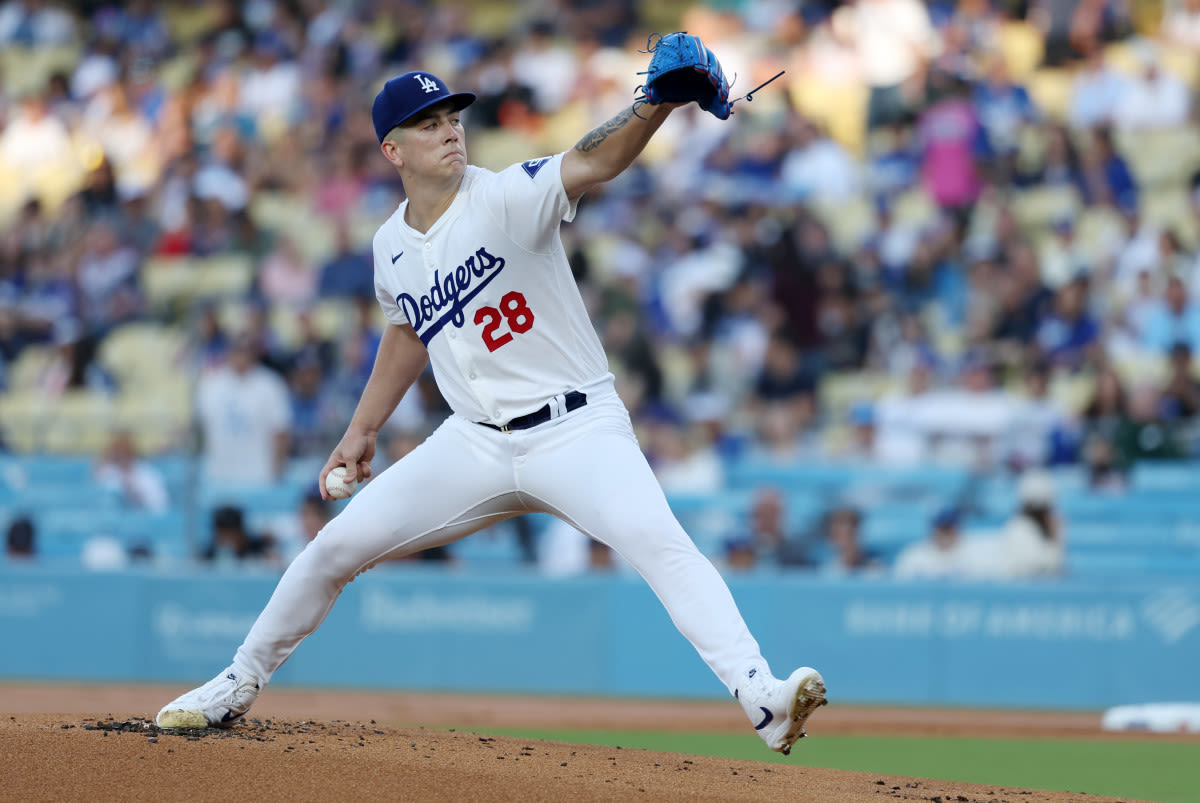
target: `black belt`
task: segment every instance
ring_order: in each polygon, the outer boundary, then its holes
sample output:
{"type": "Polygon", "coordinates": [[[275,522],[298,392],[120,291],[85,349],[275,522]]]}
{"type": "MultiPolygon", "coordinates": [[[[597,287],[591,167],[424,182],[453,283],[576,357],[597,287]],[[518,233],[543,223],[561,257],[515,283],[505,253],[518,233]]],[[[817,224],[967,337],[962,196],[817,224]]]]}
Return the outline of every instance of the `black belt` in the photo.
{"type": "Polygon", "coordinates": [[[502,425],[498,425],[487,422],[477,422],[484,426],[503,432],[528,429],[546,422],[557,416],[577,409],[586,405],[587,401],[586,394],[578,391],[571,391],[563,395],[565,402],[565,409],[554,414],[550,403],[528,414],[517,417],[502,425]]]}

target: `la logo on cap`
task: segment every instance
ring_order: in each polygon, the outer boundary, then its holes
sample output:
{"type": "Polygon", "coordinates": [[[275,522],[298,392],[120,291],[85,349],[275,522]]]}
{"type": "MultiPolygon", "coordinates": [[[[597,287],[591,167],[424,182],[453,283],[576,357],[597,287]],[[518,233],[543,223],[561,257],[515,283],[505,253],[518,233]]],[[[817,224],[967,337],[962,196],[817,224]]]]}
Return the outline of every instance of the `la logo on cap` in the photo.
{"type": "Polygon", "coordinates": [[[435,80],[429,76],[424,74],[418,74],[414,76],[425,93],[429,93],[438,92],[439,88],[435,80]]]}

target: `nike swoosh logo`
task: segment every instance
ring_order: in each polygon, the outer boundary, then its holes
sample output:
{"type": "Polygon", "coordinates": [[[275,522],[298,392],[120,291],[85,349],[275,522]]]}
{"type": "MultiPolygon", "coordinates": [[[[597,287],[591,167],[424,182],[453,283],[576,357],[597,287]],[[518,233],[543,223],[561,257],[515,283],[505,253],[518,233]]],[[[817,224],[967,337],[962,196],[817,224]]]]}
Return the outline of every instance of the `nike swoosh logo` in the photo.
{"type": "Polygon", "coordinates": [[[238,718],[244,714],[235,714],[232,710],[227,710],[223,716],[221,722],[229,722],[238,718]]]}
{"type": "Polygon", "coordinates": [[[400,253],[394,256],[393,256],[391,260],[392,264],[395,264],[400,257],[404,255],[402,250],[400,253]]]}
{"type": "Polygon", "coordinates": [[[774,717],[771,711],[767,707],[760,706],[760,710],[763,712],[764,716],[763,720],[755,726],[755,730],[760,730],[764,728],[772,722],[774,717]]]}

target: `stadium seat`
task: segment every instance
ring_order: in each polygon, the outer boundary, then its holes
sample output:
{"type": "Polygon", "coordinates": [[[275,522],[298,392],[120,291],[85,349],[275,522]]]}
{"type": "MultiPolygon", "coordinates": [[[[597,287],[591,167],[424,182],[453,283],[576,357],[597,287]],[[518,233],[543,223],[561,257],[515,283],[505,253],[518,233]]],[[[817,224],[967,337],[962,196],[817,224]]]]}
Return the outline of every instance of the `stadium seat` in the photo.
{"type": "Polygon", "coordinates": [[[1195,218],[1189,189],[1185,185],[1160,187],[1141,195],[1141,213],[1147,221],[1158,224],[1161,228],[1170,228],[1180,237],[1186,248],[1200,241],[1200,229],[1195,218]]]}
{"type": "Polygon", "coordinates": [[[187,257],[159,257],[145,259],[139,273],[139,284],[151,311],[161,314],[177,312],[181,306],[188,302],[193,280],[193,267],[191,259],[187,257]]]}
{"type": "Polygon", "coordinates": [[[1125,159],[1139,187],[1144,191],[1151,188],[1172,185],[1184,188],[1191,176],[1200,165],[1200,138],[1192,128],[1148,131],[1133,131],[1116,134],[1116,143],[1120,153],[1125,159]]]}
{"type": "Polygon", "coordinates": [[[145,261],[139,274],[139,282],[151,309],[159,314],[180,313],[197,302],[244,297],[250,289],[254,278],[254,265],[248,256],[236,254],[207,257],[154,257],[145,261]]]}
{"type": "Polygon", "coordinates": [[[816,202],[810,205],[815,213],[827,227],[836,246],[842,253],[851,253],[857,250],[877,229],[877,219],[874,206],[866,197],[860,195],[850,200],[835,203],[823,202],[816,202]]]}
{"type": "Polygon", "coordinates": [[[115,408],[112,398],[103,394],[87,391],[69,391],[50,406],[50,411],[43,437],[43,448],[52,453],[87,454],[101,451],[109,442],[115,421],[115,408]]]}
{"type": "Polygon", "coordinates": [[[194,270],[191,294],[194,299],[207,300],[243,297],[249,292],[254,281],[254,265],[249,255],[239,254],[228,254],[195,260],[193,264],[194,270]]]}
{"type": "Polygon", "coordinates": [[[1042,33],[1031,23],[1023,20],[1008,19],[998,26],[997,35],[997,46],[1014,81],[1020,83],[1025,81],[1036,69],[1042,60],[1044,51],[1044,41],[1042,33]]]}
{"type": "Polygon", "coordinates": [[[34,391],[14,390],[0,395],[0,431],[3,435],[3,441],[6,447],[17,452],[27,453],[43,447],[44,442],[44,429],[49,413],[43,394],[34,391]]]}
{"type": "Polygon", "coordinates": [[[173,370],[183,355],[186,347],[186,336],[180,328],[149,322],[127,323],[109,333],[100,344],[97,357],[101,365],[123,386],[129,383],[137,383],[156,378],[173,370]]]}
{"type": "Polygon", "coordinates": [[[187,538],[186,521],[182,510],[173,510],[159,514],[122,507],[112,507],[105,510],[63,510],[47,509],[39,511],[34,517],[38,535],[39,551],[44,551],[48,556],[77,557],[89,539],[99,536],[111,536],[127,547],[139,543],[147,545],[155,552],[162,551],[172,555],[178,555],[186,551],[187,538]]]}
{"type": "Polygon", "coordinates": [[[336,299],[330,298],[321,300],[313,307],[312,316],[313,325],[318,337],[335,341],[339,340],[353,330],[357,321],[357,313],[352,302],[344,299],[336,299]]]}
{"type": "Polygon", "coordinates": [[[1065,218],[1076,219],[1082,203],[1078,193],[1073,187],[1040,186],[1015,192],[1011,200],[1011,209],[1018,223],[1026,230],[1035,230],[1047,227],[1057,219],[1065,218]]]}
{"type": "Polygon", "coordinates": [[[55,347],[50,345],[31,344],[22,348],[15,360],[8,366],[7,377],[7,383],[10,389],[23,391],[33,389],[55,354],[55,347]]]}
{"type": "Polygon", "coordinates": [[[896,388],[898,382],[885,372],[859,371],[846,371],[826,374],[818,387],[819,405],[826,415],[840,420],[851,404],[862,401],[873,402],[896,388]]]}
{"type": "Polygon", "coordinates": [[[1031,73],[1025,81],[1028,92],[1036,105],[1049,119],[1058,122],[1066,122],[1072,90],[1072,73],[1066,68],[1040,68],[1031,73]]]}
{"type": "Polygon", "coordinates": [[[5,94],[10,98],[17,98],[30,91],[42,91],[51,75],[56,72],[64,72],[69,75],[76,68],[81,58],[80,48],[72,44],[27,46],[8,42],[0,50],[0,78],[3,82],[5,94]]]}

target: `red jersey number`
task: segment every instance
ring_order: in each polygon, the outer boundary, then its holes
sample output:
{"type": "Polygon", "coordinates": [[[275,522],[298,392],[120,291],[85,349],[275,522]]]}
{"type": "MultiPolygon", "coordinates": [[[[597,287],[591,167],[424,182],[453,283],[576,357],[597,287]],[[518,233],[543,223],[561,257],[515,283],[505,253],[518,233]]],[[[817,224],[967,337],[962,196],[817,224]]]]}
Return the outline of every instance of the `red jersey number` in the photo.
{"type": "Polygon", "coordinates": [[[474,324],[483,325],[482,338],[489,351],[493,352],[513,339],[513,333],[525,333],[532,328],[535,318],[523,294],[513,290],[501,298],[499,308],[487,306],[479,308],[474,317],[474,324]],[[507,323],[507,331],[499,331],[503,323],[507,323]]]}

